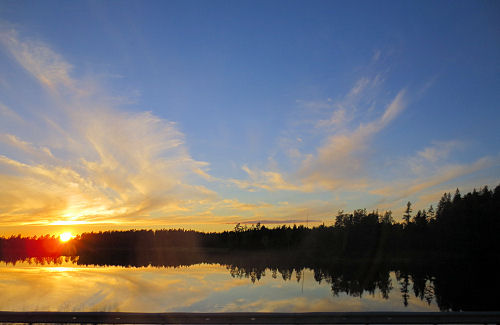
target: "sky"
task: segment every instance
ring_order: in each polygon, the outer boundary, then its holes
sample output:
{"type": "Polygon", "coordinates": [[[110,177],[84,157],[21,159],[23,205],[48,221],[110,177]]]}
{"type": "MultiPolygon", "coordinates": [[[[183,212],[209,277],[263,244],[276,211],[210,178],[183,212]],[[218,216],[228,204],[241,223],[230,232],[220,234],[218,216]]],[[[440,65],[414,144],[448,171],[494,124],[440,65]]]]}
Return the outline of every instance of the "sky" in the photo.
{"type": "Polygon", "coordinates": [[[210,231],[233,229],[236,223],[331,225],[339,210],[391,210],[398,221],[409,200],[417,210],[435,205],[444,192],[500,185],[500,3],[496,1],[108,1],[6,1],[0,1],[0,235],[95,231],[111,229],[182,228],[210,231]]]}

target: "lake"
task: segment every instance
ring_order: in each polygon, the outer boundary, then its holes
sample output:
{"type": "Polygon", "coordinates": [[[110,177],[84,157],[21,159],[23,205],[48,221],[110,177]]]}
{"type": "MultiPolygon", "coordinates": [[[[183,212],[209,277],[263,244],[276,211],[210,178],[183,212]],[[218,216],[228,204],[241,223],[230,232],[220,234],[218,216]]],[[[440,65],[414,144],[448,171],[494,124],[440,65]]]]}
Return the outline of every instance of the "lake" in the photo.
{"type": "Polygon", "coordinates": [[[67,258],[53,259],[30,259],[14,263],[0,262],[0,305],[2,311],[110,311],[133,312],[236,312],[240,311],[273,312],[366,311],[439,311],[430,279],[423,284],[425,293],[420,292],[411,277],[396,271],[377,271],[365,280],[352,277],[356,273],[338,275],[320,268],[314,269],[306,267],[295,268],[277,266],[259,267],[201,263],[186,266],[166,267],[137,267],[82,265],[67,258]]]}
{"type": "Polygon", "coordinates": [[[133,255],[115,250],[78,256],[30,257],[4,256],[0,261],[0,311],[83,311],[140,312],[289,312],[378,311],[489,311],[500,310],[500,304],[497,296],[500,286],[494,259],[482,257],[465,259],[426,256],[406,258],[348,258],[315,257],[306,251],[232,251],[173,249],[154,253],[133,255]]]}

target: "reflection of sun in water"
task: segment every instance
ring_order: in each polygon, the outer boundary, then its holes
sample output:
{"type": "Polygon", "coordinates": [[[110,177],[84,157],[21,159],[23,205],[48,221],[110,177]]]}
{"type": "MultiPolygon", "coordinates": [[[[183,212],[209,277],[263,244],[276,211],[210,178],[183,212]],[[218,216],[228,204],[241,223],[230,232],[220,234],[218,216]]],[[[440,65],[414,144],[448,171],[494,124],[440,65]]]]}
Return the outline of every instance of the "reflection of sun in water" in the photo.
{"type": "Polygon", "coordinates": [[[74,237],[71,232],[65,232],[60,234],[60,239],[62,242],[66,242],[73,238],[74,237]]]}

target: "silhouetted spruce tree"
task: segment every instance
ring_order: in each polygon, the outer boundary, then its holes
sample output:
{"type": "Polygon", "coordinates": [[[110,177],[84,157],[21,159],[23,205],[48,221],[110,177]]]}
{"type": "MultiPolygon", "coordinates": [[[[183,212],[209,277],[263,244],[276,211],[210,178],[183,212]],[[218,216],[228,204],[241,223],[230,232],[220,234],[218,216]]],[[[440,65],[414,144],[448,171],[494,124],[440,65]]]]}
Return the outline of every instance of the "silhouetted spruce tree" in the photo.
{"type": "Polygon", "coordinates": [[[410,224],[412,208],[411,210],[411,203],[409,200],[407,203],[407,207],[403,216],[403,220],[404,220],[406,226],[408,226],[410,224]]]}

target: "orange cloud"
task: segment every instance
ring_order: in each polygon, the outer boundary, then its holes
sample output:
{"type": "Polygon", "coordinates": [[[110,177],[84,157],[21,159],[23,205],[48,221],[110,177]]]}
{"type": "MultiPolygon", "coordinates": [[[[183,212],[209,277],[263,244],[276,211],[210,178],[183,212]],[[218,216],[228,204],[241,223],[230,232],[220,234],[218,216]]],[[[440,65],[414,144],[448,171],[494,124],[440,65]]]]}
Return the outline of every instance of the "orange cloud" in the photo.
{"type": "MultiPolygon", "coordinates": [[[[160,214],[168,219],[169,215],[185,210],[185,206],[194,200],[214,200],[218,194],[202,186],[191,184],[187,178],[211,179],[206,170],[209,164],[192,159],[184,143],[184,136],[175,123],[160,118],[149,112],[130,113],[118,110],[100,88],[87,81],[83,82],[71,76],[72,66],[43,43],[21,40],[15,31],[0,31],[0,44],[7,49],[15,61],[37,80],[49,99],[50,106],[33,108],[32,118],[38,118],[40,138],[25,140],[22,127],[16,134],[0,134],[0,141],[12,154],[0,156],[0,214],[3,225],[50,224],[116,223],[145,218],[150,224],[160,214]]],[[[0,113],[16,117],[11,109],[2,104],[0,113]]]]}

